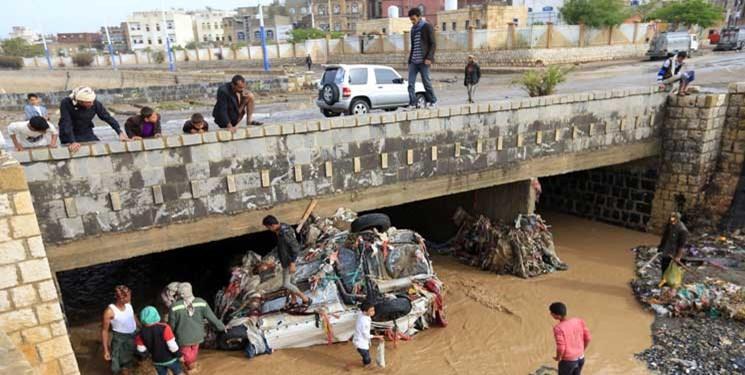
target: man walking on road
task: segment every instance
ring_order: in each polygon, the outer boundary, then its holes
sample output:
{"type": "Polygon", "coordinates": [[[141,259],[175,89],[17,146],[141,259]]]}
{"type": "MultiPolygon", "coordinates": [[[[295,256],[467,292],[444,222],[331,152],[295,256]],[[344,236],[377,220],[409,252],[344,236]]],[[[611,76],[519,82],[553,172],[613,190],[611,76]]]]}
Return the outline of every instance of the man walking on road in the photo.
{"type": "Polygon", "coordinates": [[[473,55],[469,55],[465,69],[464,85],[466,86],[468,95],[468,103],[474,103],[473,97],[475,96],[475,89],[480,79],[481,75],[480,66],[476,63],[473,55]]]}
{"type": "Polygon", "coordinates": [[[567,309],[564,303],[556,302],[551,304],[549,308],[551,317],[560,322],[553,328],[556,344],[556,354],[554,358],[558,363],[558,375],[580,375],[585,362],[584,354],[591,340],[590,333],[584,321],[578,318],[567,318],[567,309]]]}
{"type": "Polygon", "coordinates": [[[437,101],[432,85],[430,74],[430,68],[434,60],[436,44],[433,26],[425,21],[422,17],[420,8],[411,8],[408,13],[409,18],[413,25],[411,29],[411,47],[408,62],[408,81],[409,101],[410,107],[418,107],[417,99],[415,89],[415,85],[417,74],[421,75],[422,80],[425,90],[425,95],[426,105],[433,106],[437,101]]]}

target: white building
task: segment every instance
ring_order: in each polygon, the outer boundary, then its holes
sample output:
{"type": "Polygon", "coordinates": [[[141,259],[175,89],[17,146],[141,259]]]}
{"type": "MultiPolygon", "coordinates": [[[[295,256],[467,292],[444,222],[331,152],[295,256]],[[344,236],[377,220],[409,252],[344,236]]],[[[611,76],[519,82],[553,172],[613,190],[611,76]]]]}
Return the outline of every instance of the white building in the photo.
{"type": "Polygon", "coordinates": [[[514,0],[512,5],[523,5],[529,7],[528,21],[528,25],[535,23],[542,23],[544,24],[550,22],[557,24],[561,22],[560,17],[560,9],[564,4],[564,0],[514,0]]]}
{"type": "Polygon", "coordinates": [[[204,10],[194,11],[189,12],[193,19],[193,30],[195,38],[198,42],[204,43],[215,42],[220,43],[227,42],[227,34],[223,27],[223,18],[235,16],[236,12],[232,11],[217,10],[208,7],[204,10]]]}
{"type": "Polygon", "coordinates": [[[133,12],[126,20],[132,50],[140,50],[148,48],[155,50],[164,48],[165,44],[165,37],[167,34],[172,46],[179,46],[184,47],[189,43],[195,41],[192,15],[182,10],[169,10],[165,12],[165,32],[163,29],[163,13],[160,11],[155,11],[133,12]]]}
{"type": "Polygon", "coordinates": [[[9,39],[20,38],[26,40],[29,44],[41,43],[41,35],[30,29],[23,26],[13,26],[12,30],[9,34],[9,39]]]}

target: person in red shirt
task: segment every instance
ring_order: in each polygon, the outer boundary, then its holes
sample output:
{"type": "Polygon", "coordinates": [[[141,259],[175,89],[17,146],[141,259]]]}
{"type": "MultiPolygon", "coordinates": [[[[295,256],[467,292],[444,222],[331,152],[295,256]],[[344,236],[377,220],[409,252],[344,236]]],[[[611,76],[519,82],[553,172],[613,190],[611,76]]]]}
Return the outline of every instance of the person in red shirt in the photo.
{"type": "Polygon", "coordinates": [[[553,331],[556,343],[556,354],[554,358],[558,363],[558,371],[559,375],[580,375],[585,362],[584,354],[590,342],[591,338],[590,333],[584,321],[578,318],[567,318],[567,309],[564,303],[556,302],[549,306],[551,317],[560,322],[553,327],[553,331]]]}
{"type": "Polygon", "coordinates": [[[142,356],[147,352],[151,356],[153,364],[158,375],[168,375],[169,370],[174,375],[184,375],[180,362],[182,356],[172,329],[168,324],[160,322],[160,316],[156,308],[152,306],[147,306],[140,312],[140,319],[143,325],[142,329],[135,339],[137,350],[142,356]]]}

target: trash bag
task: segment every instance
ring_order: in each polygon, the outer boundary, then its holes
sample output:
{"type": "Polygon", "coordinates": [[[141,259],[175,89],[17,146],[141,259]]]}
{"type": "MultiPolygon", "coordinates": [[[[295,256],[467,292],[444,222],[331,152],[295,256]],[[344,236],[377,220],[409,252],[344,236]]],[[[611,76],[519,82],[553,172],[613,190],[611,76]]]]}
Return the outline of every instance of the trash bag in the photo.
{"type": "Polygon", "coordinates": [[[663,275],[662,279],[659,285],[660,288],[665,285],[669,286],[673,288],[678,288],[682,283],[684,270],[674,261],[670,263],[670,264],[663,275]]]}
{"type": "Polygon", "coordinates": [[[376,362],[377,366],[381,368],[385,368],[386,367],[385,356],[385,341],[383,340],[377,340],[376,351],[376,362]]]}
{"type": "Polygon", "coordinates": [[[224,333],[218,334],[217,345],[218,349],[222,350],[231,351],[244,349],[244,348],[248,342],[247,331],[247,327],[242,324],[230,328],[224,333]]]}

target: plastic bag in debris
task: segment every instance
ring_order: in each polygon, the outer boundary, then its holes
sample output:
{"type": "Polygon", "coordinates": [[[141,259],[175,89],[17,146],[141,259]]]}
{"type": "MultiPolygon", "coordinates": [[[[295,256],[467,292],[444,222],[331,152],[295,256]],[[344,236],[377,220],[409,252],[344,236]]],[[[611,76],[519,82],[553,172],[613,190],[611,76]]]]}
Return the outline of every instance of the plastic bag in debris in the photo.
{"type": "Polygon", "coordinates": [[[386,367],[385,356],[385,341],[383,340],[377,340],[376,351],[376,363],[378,367],[384,368],[386,367]]]}
{"type": "Polygon", "coordinates": [[[682,283],[684,270],[676,263],[672,261],[665,272],[659,285],[661,287],[666,285],[673,288],[678,288],[682,283]]]}

